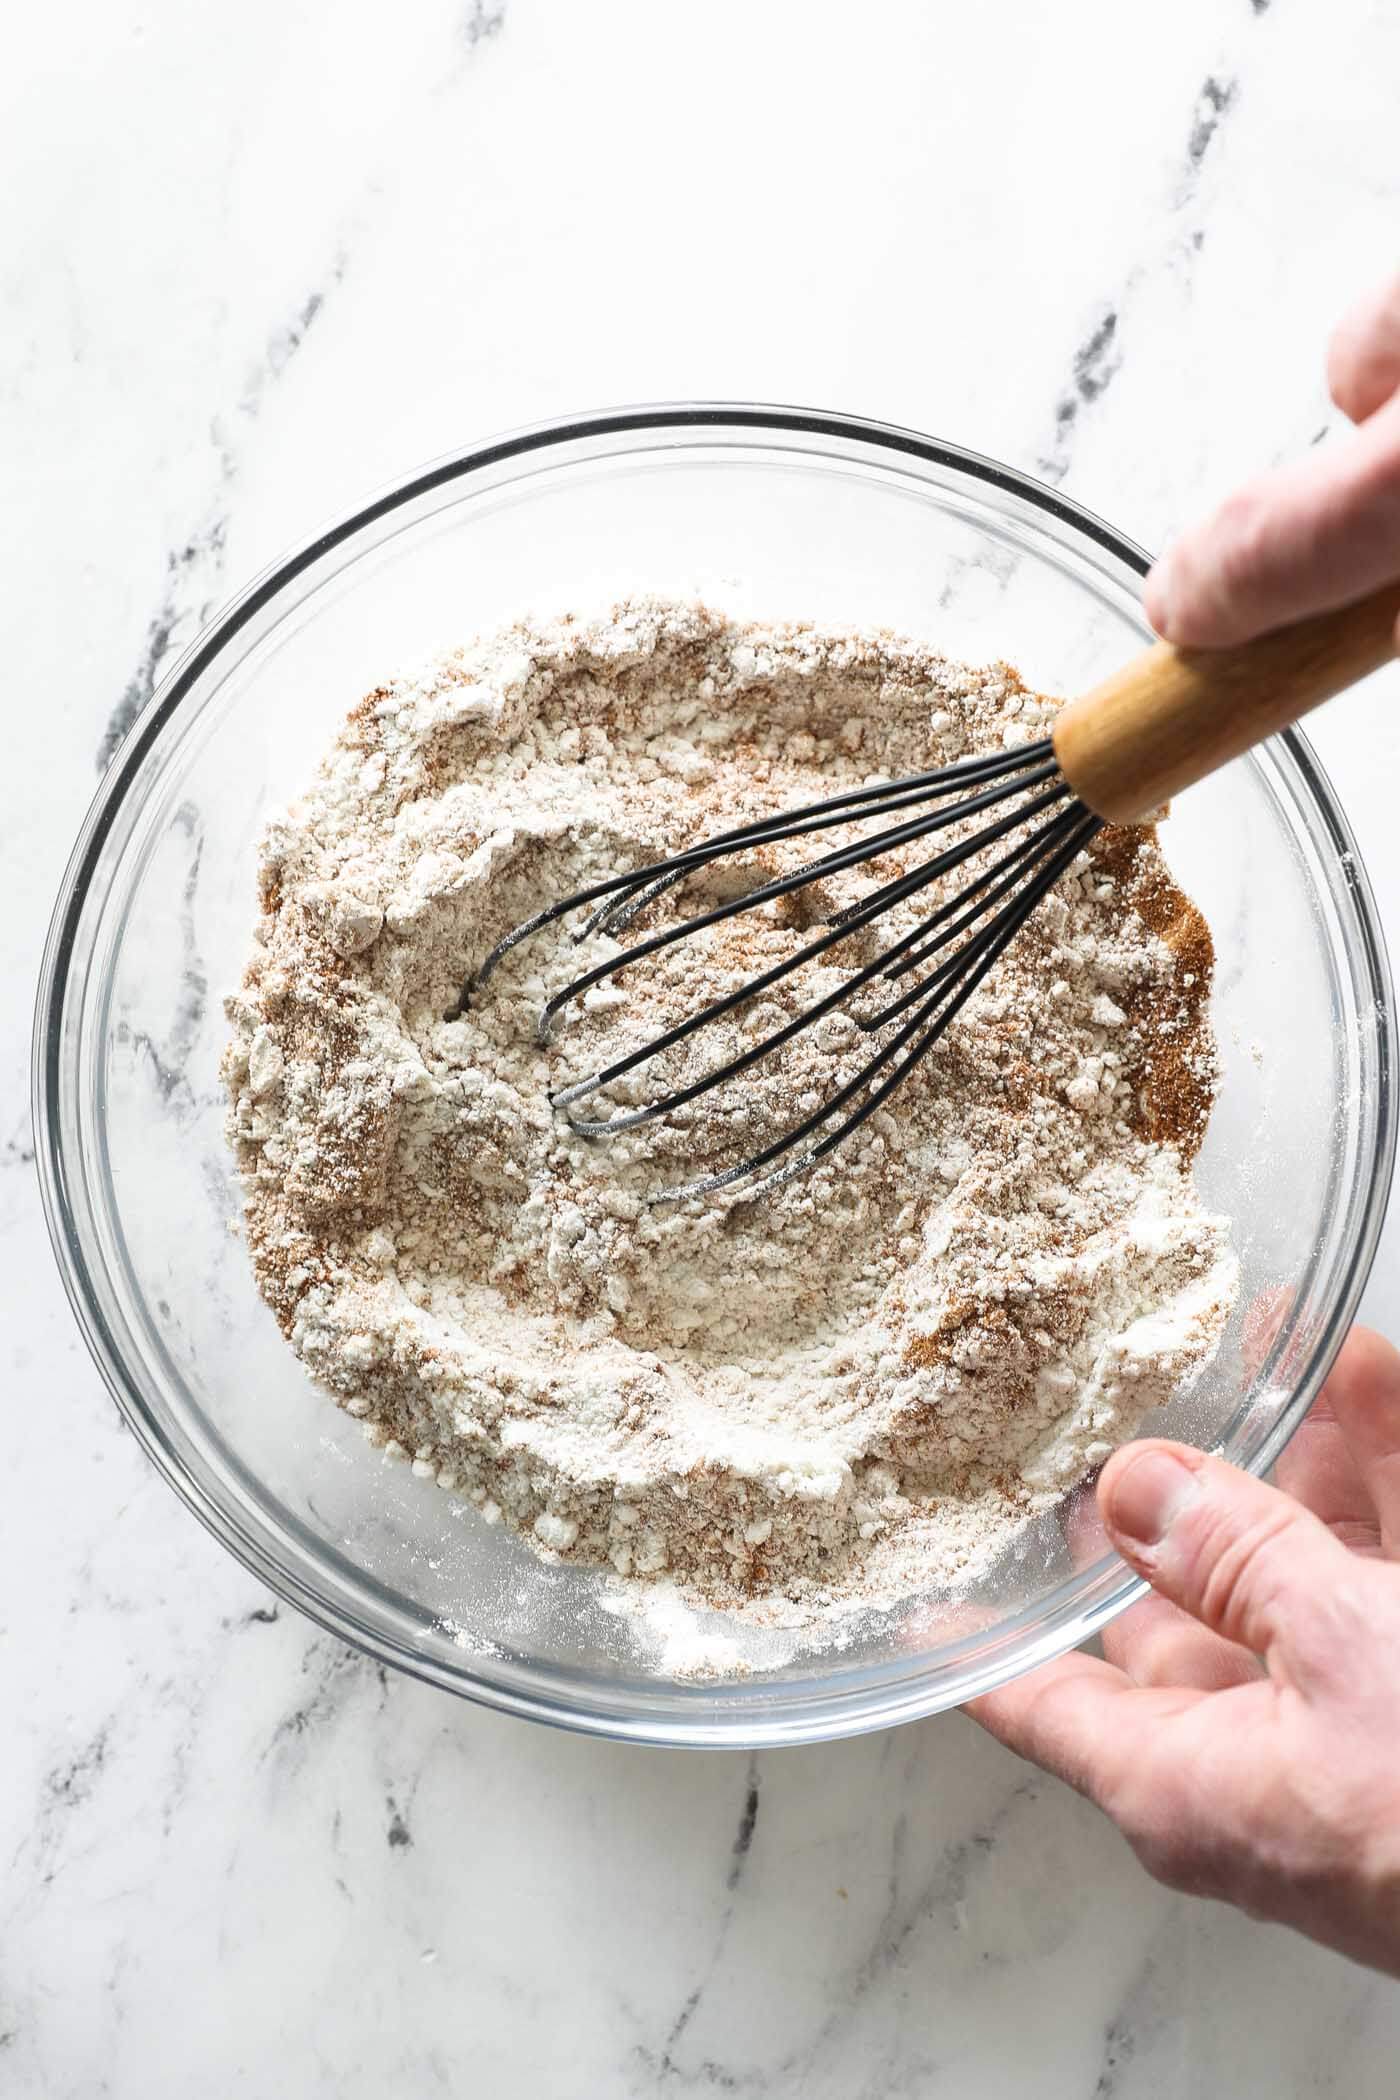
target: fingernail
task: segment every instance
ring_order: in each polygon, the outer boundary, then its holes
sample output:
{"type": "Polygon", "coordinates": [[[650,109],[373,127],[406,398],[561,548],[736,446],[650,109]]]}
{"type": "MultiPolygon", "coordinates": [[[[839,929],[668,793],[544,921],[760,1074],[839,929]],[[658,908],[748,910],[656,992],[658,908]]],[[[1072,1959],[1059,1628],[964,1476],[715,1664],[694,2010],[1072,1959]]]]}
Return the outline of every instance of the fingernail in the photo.
{"type": "Polygon", "coordinates": [[[1145,1547],[1159,1544],[1185,1507],[1201,1492],[1198,1475],[1178,1457],[1167,1451],[1151,1448],[1128,1458],[1112,1479],[1107,1515],[1114,1530],[1145,1547]]]}
{"type": "Polygon", "coordinates": [[[1171,612],[1171,564],[1169,555],[1165,555],[1156,562],[1145,581],[1143,597],[1144,609],[1151,625],[1158,634],[1165,636],[1170,632],[1171,612]]]}

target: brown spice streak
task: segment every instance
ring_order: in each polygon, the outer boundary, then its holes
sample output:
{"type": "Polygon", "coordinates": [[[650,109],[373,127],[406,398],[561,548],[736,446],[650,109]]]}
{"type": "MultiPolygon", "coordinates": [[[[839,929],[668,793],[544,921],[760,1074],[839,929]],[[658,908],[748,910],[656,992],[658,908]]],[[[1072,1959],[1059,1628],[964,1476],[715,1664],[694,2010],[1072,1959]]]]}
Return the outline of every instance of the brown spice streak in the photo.
{"type": "Polygon", "coordinates": [[[1203,1140],[1214,1096],[1216,1066],[1209,1024],[1209,998],[1216,960],[1213,939],[1203,915],[1176,885],[1157,856],[1141,849],[1159,844],[1156,824],[1108,827],[1091,848],[1097,866],[1123,884],[1124,902],[1172,950],[1178,965],[1168,989],[1125,996],[1124,1009],[1145,1042],[1134,1076],[1138,1082],[1133,1126],[1149,1141],[1176,1145],[1186,1163],[1194,1159],[1203,1140]]]}

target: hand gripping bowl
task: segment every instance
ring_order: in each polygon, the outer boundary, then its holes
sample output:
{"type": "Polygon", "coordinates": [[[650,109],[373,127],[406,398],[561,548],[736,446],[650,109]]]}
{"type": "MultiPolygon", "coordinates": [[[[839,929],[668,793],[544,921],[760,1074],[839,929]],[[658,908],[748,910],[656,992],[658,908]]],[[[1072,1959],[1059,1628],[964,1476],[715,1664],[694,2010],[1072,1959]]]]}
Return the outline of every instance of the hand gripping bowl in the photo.
{"type": "MultiPolygon", "coordinates": [[[[903,628],[972,663],[1006,657],[1038,688],[1070,695],[1095,681],[1148,638],[1138,601],[1144,556],[1098,520],[1006,468],[914,433],[839,417],[764,407],[674,406],[600,414],[499,439],[414,473],[290,553],[220,614],[165,680],[114,759],[67,868],[44,959],[35,1033],[35,1117],[49,1226],[71,1300],[103,1376],[150,1455],[209,1528],[281,1596],[372,1656],[498,1708],[605,1735],[668,1744],[755,1746],[839,1736],[923,1715],[973,1696],[1083,1640],[1132,1601],[1141,1587],[1113,1557],[1075,1566],[1059,1514],[1045,1516],[966,1598],[927,1597],[858,1623],[845,1647],[823,1650],[714,1622],[749,1673],[701,1683],[670,1677],[655,1621],[621,1614],[598,1571],[545,1563],[514,1537],[376,1450],[310,1385],[256,1294],[245,1249],[229,1229],[238,1209],[216,1069],[225,1034],[219,995],[239,978],[254,916],[254,845],[269,808],[299,792],[349,704],[402,663],[533,610],[589,609],[634,591],[705,595],[732,613],[903,628]]],[[[1241,1303],[1214,1365],[1152,1423],[1262,1471],[1314,1399],[1360,1296],[1385,1208],[1395,1140],[1393,1002],[1375,910],[1344,819],[1304,738],[1289,733],[1183,796],[1162,835],[1174,870],[1215,928],[1220,958],[1213,1006],[1226,1077],[1198,1170],[1205,1203],[1232,1215],[1244,1274],[1241,1303]],[[1284,1290],[1282,1322],[1260,1362],[1249,1340],[1247,1308],[1284,1290]]]]}

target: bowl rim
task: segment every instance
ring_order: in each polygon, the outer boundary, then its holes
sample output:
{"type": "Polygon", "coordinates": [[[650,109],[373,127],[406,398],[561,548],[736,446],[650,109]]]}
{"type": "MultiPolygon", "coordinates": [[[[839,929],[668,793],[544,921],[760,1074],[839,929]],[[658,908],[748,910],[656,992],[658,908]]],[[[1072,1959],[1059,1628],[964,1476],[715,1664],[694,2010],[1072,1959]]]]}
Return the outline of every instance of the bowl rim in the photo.
{"type": "MultiPolygon", "coordinates": [[[[838,1708],[790,1692],[776,1714],[734,1698],[724,1685],[657,1684],[670,1709],[663,1720],[651,1711],[579,1707],[541,1689],[524,1692],[478,1667],[485,1660],[466,1650],[461,1670],[440,1663],[346,1612],[274,1555],[238,1514],[194,1477],[125,1375],[122,1357],[92,1288],[72,1214],[60,1130],[62,1020],[91,881],[119,808],[165,726],[228,643],[293,581],[328,553],[404,505],[476,472],[575,441],[711,428],[828,437],[952,469],[1017,500],[1102,549],[1141,577],[1151,565],[1145,550],[1056,488],[972,449],[902,426],[839,412],[756,402],[680,401],[608,408],[537,422],[443,454],[393,480],[295,542],[214,613],[162,678],[115,751],[94,795],[64,870],[47,934],[36,990],[31,1065],[31,1110],[45,1223],[66,1294],[97,1370],[147,1456],[212,1535],[270,1589],[325,1630],[379,1661],[474,1702],[581,1733],[664,1746],[747,1748],[836,1739],[918,1718],[948,1705],[933,1674],[845,1692],[838,1708]]],[[[1362,972],[1372,988],[1376,1027],[1375,1148],[1354,1234],[1332,1308],[1289,1397],[1246,1461],[1251,1472],[1264,1473],[1290,1438],[1335,1359],[1369,1275],[1385,1218],[1396,1154],[1396,1015],[1386,947],[1369,880],[1331,782],[1306,739],[1295,727],[1276,739],[1290,754],[1350,901],[1362,972]]],[[[1119,1561],[1117,1577],[1096,1597],[1061,1611],[1032,1642],[1016,1636],[1017,1613],[996,1628],[995,1649],[1017,1644],[1013,1669],[992,1654],[979,1672],[966,1672],[957,1696],[964,1701],[1079,1645],[1138,1599],[1148,1587],[1119,1561]]]]}

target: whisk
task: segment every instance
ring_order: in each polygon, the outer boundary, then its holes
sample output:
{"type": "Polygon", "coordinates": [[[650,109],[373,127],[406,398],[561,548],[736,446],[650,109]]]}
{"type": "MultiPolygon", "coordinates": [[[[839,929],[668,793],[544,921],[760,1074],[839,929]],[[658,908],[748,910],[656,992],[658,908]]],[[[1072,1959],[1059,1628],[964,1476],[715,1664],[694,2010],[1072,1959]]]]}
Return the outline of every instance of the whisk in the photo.
{"type": "Polygon", "coordinates": [[[810,1112],[733,1166],[655,1193],[652,1202],[677,1202],[758,1177],[744,1194],[757,1197],[831,1153],[880,1108],[941,1037],[1044,897],[1105,825],[1135,821],[1387,661],[1394,649],[1400,585],[1225,651],[1184,651],[1160,642],[1059,712],[1050,738],[890,781],[849,789],[815,803],[751,821],[562,898],[515,927],[493,948],[463,994],[463,1004],[480,993],[505,954],[546,926],[581,910],[590,913],[573,938],[621,934],[655,901],[713,863],[838,827],[871,824],[871,831],[630,946],[577,976],[550,997],[538,1017],[538,1040],[547,1044],[560,1016],[591,989],[716,925],[952,829],[957,839],[827,918],[820,931],[778,963],[550,1097],[582,1136],[608,1138],[664,1117],[750,1070],[869,986],[902,987],[853,1019],[867,1036],[882,1038],[862,1067],[810,1112]],[[576,1107],[751,1001],[989,849],[1001,849],[957,890],[875,957],[769,1034],[639,1108],[605,1116],[572,1114],[576,1107]]]}

